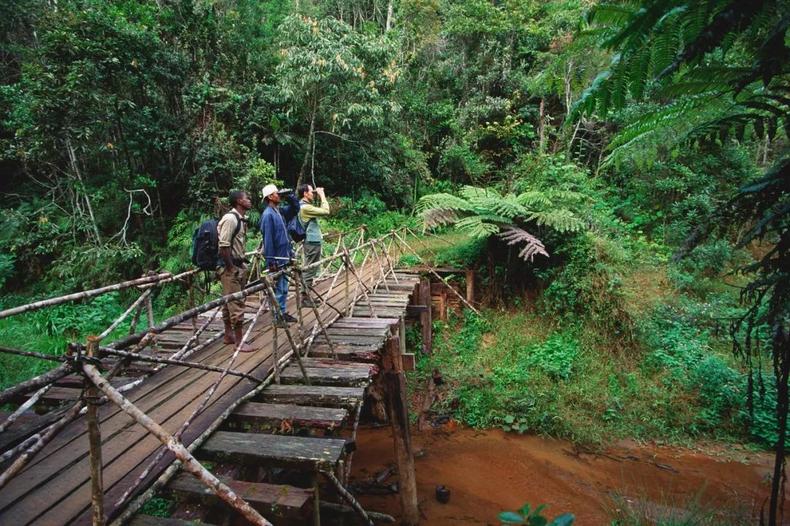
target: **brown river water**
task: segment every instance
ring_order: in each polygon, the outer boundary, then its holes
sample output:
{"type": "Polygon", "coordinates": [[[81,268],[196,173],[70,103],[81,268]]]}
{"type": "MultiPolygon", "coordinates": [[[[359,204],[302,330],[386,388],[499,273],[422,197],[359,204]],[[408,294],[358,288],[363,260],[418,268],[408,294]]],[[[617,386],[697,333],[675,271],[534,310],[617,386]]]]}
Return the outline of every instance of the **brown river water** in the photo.
{"type": "MultiPolygon", "coordinates": [[[[484,431],[446,427],[442,429],[412,433],[422,523],[430,525],[500,525],[496,518],[499,511],[519,509],[524,503],[549,505],[545,514],[552,517],[568,511],[576,516],[575,526],[609,525],[620,507],[645,510],[648,517],[671,514],[678,515],[693,506],[692,501],[707,509],[720,509],[739,516],[755,517],[768,494],[772,457],[769,453],[713,445],[692,449],[621,442],[601,452],[581,452],[568,442],[532,436],[520,436],[496,430],[484,431]],[[450,501],[446,504],[438,503],[434,489],[441,484],[450,489],[450,501]]],[[[394,464],[394,451],[389,429],[360,427],[351,480],[362,486],[394,464]]],[[[360,500],[366,509],[398,515],[399,503],[397,494],[383,495],[361,495],[360,500]]],[[[368,484],[369,492],[397,482],[396,473],[378,485],[368,484]]]]}

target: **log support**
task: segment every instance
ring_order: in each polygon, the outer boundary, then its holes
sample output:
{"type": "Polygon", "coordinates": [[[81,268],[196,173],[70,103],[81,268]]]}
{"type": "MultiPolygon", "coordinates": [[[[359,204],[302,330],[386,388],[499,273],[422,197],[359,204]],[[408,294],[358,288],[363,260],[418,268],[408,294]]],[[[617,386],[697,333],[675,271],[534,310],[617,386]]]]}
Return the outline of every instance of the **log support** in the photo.
{"type": "Polygon", "coordinates": [[[409,425],[405,375],[403,371],[400,337],[396,335],[388,339],[383,356],[383,377],[386,390],[387,410],[392,431],[397,466],[399,477],[399,492],[401,504],[402,524],[406,526],[416,526],[419,522],[419,516],[416,480],[409,425]]]}
{"type": "Polygon", "coordinates": [[[420,302],[428,307],[420,316],[420,321],[422,329],[422,350],[424,354],[432,354],[432,322],[431,299],[431,292],[430,281],[427,276],[423,276],[420,281],[419,288],[419,294],[420,302]]]}

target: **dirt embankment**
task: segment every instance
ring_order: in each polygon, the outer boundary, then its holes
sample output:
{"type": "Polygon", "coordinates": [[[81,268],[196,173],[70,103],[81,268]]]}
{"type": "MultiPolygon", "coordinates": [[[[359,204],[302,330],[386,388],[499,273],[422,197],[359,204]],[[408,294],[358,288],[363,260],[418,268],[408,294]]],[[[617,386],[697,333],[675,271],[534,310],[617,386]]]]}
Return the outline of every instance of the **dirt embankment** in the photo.
{"type": "MultiPolygon", "coordinates": [[[[518,436],[495,430],[485,431],[457,429],[413,433],[420,504],[424,524],[498,525],[496,518],[499,511],[519,509],[526,501],[533,505],[548,503],[547,515],[552,517],[568,511],[576,514],[576,525],[609,525],[617,510],[616,498],[631,508],[646,508],[649,515],[683,512],[693,501],[706,508],[722,509],[746,516],[756,514],[769,491],[768,478],[772,462],[771,455],[763,453],[712,454],[674,447],[648,446],[625,443],[619,444],[600,454],[580,452],[567,442],[531,436],[518,436]],[[449,503],[441,505],[435,498],[435,486],[444,485],[452,491],[449,503]]],[[[358,436],[359,446],[354,462],[353,480],[360,482],[370,479],[395,463],[389,428],[361,429],[358,436]]],[[[364,495],[360,498],[365,508],[397,515],[399,508],[397,495],[364,495]]],[[[391,485],[396,476],[382,483],[391,485]]]]}

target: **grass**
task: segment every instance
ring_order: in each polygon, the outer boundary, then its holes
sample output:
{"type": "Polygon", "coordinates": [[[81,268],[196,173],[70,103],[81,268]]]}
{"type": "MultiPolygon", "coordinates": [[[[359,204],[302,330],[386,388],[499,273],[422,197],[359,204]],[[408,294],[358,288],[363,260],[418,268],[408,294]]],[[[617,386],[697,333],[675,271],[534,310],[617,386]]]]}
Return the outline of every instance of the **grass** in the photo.
{"type": "Polygon", "coordinates": [[[621,495],[612,496],[611,526],[745,526],[754,524],[754,519],[747,509],[729,507],[725,508],[702,504],[701,493],[680,501],[669,499],[662,499],[657,503],[645,498],[631,498],[621,495]]]}
{"type": "MultiPolygon", "coordinates": [[[[68,343],[86,341],[87,336],[100,334],[132,304],[138,295],[134,293],[111,292],[89,300],[63,304],[21,314],[0,320],[0,346],[58,356],[66,353],[68,343]]],[[[0,390],[43,373],[56,366],[56,362],[4,353],[0,353],[0,390]]],[[[185,308],[185,296],[181,288],[169,284],[159,291],[153,302],[155,320],[159,321],[185,308]]],[[[131,316],[104,339],[106,343],[129,333],[131,316]]],[[[5,297],[2,306],[28,303],[31,298],[5,297]]],[[[143,330],[147,322],[143,314],[136,329],[143,330]]]]}
{"type": "Polygon", "coordinates": [[[514,308],[507,310],[484,309],[480,318],[467,310],[462,316],[452,315],[447,323],[435,322],[434,354],[420,358],[413,382],[421,386],[434,369],[439,369],[448,384],[448,392],[434,409],[476,428],[501,427],[507,431],[541,433],[592,446],[623,437],[686,444],[701,438],[732,441],[763,437],[769,443],[772,432],[770,418],[760,424],[765,428],[744,432],[745,375],[730,353],[726,334],[714,335],[705,324],[711,308],[709,304],[656,293],[653,303],[641,296],[633,312],[639,312],[636,345],[621,347],[611,345],[611,337],[591,323],[563,324],[536,309],[514,308]]]}

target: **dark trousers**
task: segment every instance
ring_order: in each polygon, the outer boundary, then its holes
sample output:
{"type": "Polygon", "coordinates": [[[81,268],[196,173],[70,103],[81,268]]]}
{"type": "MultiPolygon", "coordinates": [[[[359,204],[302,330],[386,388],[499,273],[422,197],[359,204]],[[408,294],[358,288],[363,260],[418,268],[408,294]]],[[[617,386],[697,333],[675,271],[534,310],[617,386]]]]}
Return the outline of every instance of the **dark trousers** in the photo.
{"type": "MultiPolygon", "coordinates": [[[[306,267],[321,260],[322,250],[322,243],[309,242],[305,242],[303,248],[303,266],[306,267]]],[[[320,270],[320,264],[312,268],[306,269],[303,274],[304,279],[308,287],[312,287],[314,279],[318,274],[320,270]]],[[[304,290],[305,294],[309,291],[308,290],[304,290]]]]}

